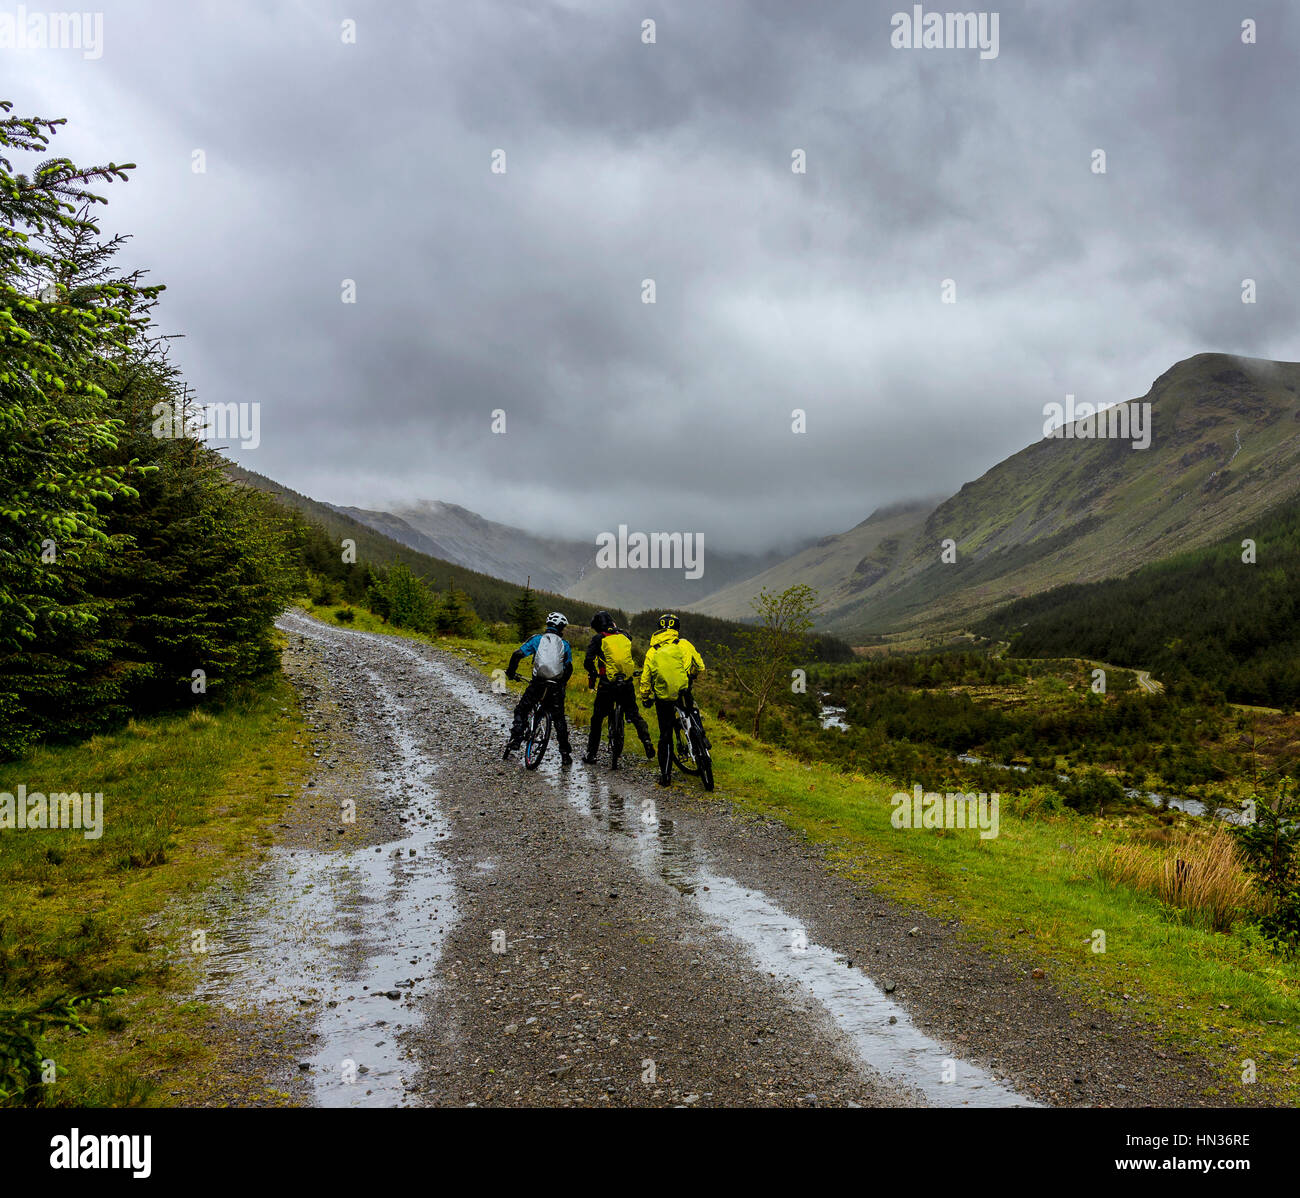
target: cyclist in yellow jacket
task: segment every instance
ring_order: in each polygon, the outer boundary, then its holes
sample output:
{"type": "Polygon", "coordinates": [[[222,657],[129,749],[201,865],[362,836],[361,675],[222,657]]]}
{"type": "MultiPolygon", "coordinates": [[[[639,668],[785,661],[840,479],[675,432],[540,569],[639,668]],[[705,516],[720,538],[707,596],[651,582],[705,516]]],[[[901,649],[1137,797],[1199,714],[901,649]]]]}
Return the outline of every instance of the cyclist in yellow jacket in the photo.
{"type": "Polygon", "coordinates": [[[680,636],[678,616],[666,612],[658,620],[659,631],[652,636],[645,658],[639,685],[643,707],[655,706],[659,732],[658,744],[659,784],[666,786],[671,782],[671,747],[676,721],[675,706],[680,696],[689,710],[692,702],[691,685],[695,677],[705,669],[702,658],[693,645],[680,636]]]}
{"type": "MultiPolygon", "coordinates": [[[[636,671],[631,642],[626,633],[619,629],[609,612],[596,612],[591,622],[594,635],[583,659],[588,675],[588,686],[596,690],[586,756],[582,760],[589,764],[596,763],[602,723],[608,718],[612,719],[616,706],[623,711],[625,719],[633,725],[649,759],[654,755],[647,724],[637,709],[634,687],[636,671]]],[[[618,769],[618,758],[614,757],[610,768],[618,769]]]]}

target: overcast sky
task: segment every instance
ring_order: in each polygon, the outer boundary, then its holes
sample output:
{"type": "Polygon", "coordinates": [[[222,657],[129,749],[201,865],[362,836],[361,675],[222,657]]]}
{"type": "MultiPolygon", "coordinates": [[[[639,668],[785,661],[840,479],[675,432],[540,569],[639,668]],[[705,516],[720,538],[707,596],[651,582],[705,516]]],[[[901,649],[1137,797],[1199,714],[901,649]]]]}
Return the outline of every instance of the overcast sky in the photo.
{"type": "Polygon", "coordinates": [[[127,258],[169,287],[159,312],[165,329],[186,334],[176,357],[205,402],[260,401],[262,445],[231,456],[297,490],[338,503],[381,507],[440,498],[533,530],[587,536],[602,528],[703,531],[714,548],[749,548],[846,529],[886,502],[953,491],[1041,434],[1044,404],[1065,398],[1104,404],[1140,395],[1174,361],[1205,350],[1297,360],[1298,14],[1286,0],[1001,3],[998,52],[893,48],[895,1],[551,0],[412,3],[134,3],[103,3],[103,56],[71,50],[0,49],[0,93],[21,114],[69,118],[54,150],[77,161],[135,161],[132,182],[111,187],[105,227],[134,235],[127,258]],[[1244,17],[1258,21],[1257,45],[1241,43],[1244,17]],[[807,433],[791,433],[791,409],[806,409],[807,433]],[[1258,303],[1240,302],[1246,277],[1257,279],[1258,303]],[[341,303],[342,280],[356,280],[356,304],[341,303]],[[955,280],[957,303],[941,303],[942,280],[955,280]],[[491,432],[493,409],[506,411],[506,435],[491,432]],[[655,280],[656,304],[643,304],[642,280],[655,280]],[[343,43],[343,20],[356,20],[356,44],[343,43]],[[806,174],[791,171],[793,150],[806,152],[806,174]],[[1106,174],[1092,171],[1094,149],[1106,151],[1106,174]]]}

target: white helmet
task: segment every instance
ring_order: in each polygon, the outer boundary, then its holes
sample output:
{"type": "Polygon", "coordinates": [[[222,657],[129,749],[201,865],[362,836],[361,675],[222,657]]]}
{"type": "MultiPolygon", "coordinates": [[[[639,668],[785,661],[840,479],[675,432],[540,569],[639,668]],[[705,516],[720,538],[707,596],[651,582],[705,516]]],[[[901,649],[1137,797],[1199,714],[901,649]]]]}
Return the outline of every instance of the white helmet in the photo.
{"type": "Polygon", "coordinates": [[[568,622],[567,617],[558,612],[551,612],[546,618],[546,627],[553,628],[557,631],[561,631],[567,626],[568,622]]]}

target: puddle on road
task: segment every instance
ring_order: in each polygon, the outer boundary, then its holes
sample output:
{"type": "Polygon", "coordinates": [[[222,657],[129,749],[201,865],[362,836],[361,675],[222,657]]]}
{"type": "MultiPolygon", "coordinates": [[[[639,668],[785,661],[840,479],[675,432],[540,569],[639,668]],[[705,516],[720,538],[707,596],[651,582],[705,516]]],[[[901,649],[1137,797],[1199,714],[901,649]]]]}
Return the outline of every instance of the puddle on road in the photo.
{"type": "MultiPolygon", "coordinates": [[[[592,833],[615,832],[644,876],[664,881],[696,905],[711,923],[744,946],[756,968],[782,976],[821,1004],[870,1069],[936,1106],[1035,1106],[978,1066],[962,1060],[916,1028],[905,1008],[888,998],[861,970],[849,967],[833,950],[810,941],[800,923],[759,891],[710,870],[690,836],[671,819],[657,819],[653,801],[625,797],[605,780],[578,769],[564,776],[552,751],[537,773],[559,788],[571,806],[591,821],[592,833]]],[[[482,692],[454,669],[427,658],[403,642],[375,634],[337,630],[300,617],[287,616],[282,625],[315,639],[364,637],[404,656],[446,696],[470,708],[493,732],[492,752],[499,751],[509,727],[509,711],[500,698],[482,692]]],[[[338,1044],[377,1029],[362,1016],[335,1015],[340,1026],[329,1028],[325,1018],[346,1009],[341,1005],[323,1011],[317,1025],[331,1067],[337,1067],[338,1044]]],[[[371,989],[391,989],[392,969],[417,953],[386,950],[381,944],[366,943],[383,968],[370,969],[371,989]]],[[[450,874],[435,853],[428,854],[436,871],[416,887],[415,903],[432,891],[445,897],[451,894],[450,874]]],[[[430,987],[437,950],[429,961],[396,969],[399,976],[426,975],[415,995],[430,987]]],[[[382,1055],[394,1037],[381,1036],[389,1044],[369,1052],[394,1080],[400,1077],[400,1059],[382,1055]]],[[[304,908],[305,916],[338,915],[339,903],[329,901],[304,908]]],[[[390,1033],[404,1004],[361,998],[359,1002],[388,1003],[388,1026],[377,1030],[390,1033]]],[[[413,901],[409,890],[384,901],[401,915],[413,901]]],[[[395,729],[402,729],[401,712],[386,693],[384,697],[395,729]]],[[[338,873],[338,855],[319,855],[330,874],[338,873]]],[[[410,746],[403,745],[403,761],[413,752],[423,772],[430,767],[410,746]]],[[[383,1106],[400,1099],[400,1080],[396,1091],[390,1084],[383,1106]]],[[[336,1086],[322,1093],[318,1084],[319,1101],[326,1102],[336,1086]]],[[[300,946],[295,955],[305,966],[308,957],[300,946]]],[[[282,920],[291,930],[306,919],[282,920]]],[[[356,984],[345,984],[340,989],[356,994],[356,984]]],[[[390,845],[374,861],[387,861],[390,845]]],[[[423,849],[413,861],[427,861],[423,849]]]]}
{"type": "Polygon", "coordinates": [[[331,852],[277,850],[238,890],[219,893],[207,973],[198,997],[240,1008],[278,1004],[313,1013],[314,1049],[307,1073],[318,1106],[390,1107],[408,1104],[407,1086],[419,1067],[401,1044],[402,1034],[421,1022],[421,1000],[433,987],[443,941],[456,916],[454,873],[438,849],[451,829],[436,806],[436,791],[426,781],[434,770],[403,724],[400,710],[377,676],[371,675],[373,692],[389,716],[394,742],[393,786],[403,788],[407,836],[381,845],[331,852]]]}
{"type": "Polygon", "coordinates": [[[794,983],[824,1006],[870,1068],[905,1087],[920,1091],[930,1106],[1002,1107],[1035,1105],[979,1067],[963,1060],[919,1030],[901,1005],[894,1002],[861,971],[848,965],[834,951],[810,941],[801,926],[760,892],[748,890],[733,880],[700,870],[696,900],[702,911],[743,943],[759,966],[794,983]]]}
{"type": "Polygon", "coordinates": [[[979,1067],[961,1059],[919,1030],[901,1005],[893,1001],[860,970],[850,967],[833,950],[811,941],[802,925],[762,893],[709,870],[692,838],[671,819],[655,819],[653,802],[625,798],[604,779],[575,774],[564,787],[570,803],[603,827],[630,837],[630,855],[644,874],[661,879],[692,900],[707,919],[744,945],[757,967],[793,983],[825,1008],[871,1070],[920,1095],[928,1105],[996,1107],[1036,1105],[979,1067]]]}

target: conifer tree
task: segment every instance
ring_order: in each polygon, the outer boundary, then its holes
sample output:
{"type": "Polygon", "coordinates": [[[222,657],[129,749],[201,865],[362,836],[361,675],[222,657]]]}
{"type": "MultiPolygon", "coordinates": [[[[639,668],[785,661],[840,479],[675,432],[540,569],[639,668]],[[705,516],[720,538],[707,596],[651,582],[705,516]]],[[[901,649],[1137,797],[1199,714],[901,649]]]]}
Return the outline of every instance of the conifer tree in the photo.
{"type": "Polygon", "coordinates": [[[441,597],[436,616],[436,625],[438,633],[465,636],[471,636],[479,623],[478,618],[465,592],[459,590],[453,582],[449,582],[448,587],[441,597]]]}
{"type": "Polygon", "coordinates": [[[536,632],[541,621],[541,612],[530,584],[530,577],[509,612],[509,617],[521,642],[526,640],[536,632]]]}
{"type": "Polygon", "coordinates": [[[137,323],[136,305],[157,293],[125,279],[92,279],[73,290],[68,287],[69,260],[59,250],[73,237],[95,238],[95,223],[86,213],[103,199],[87,190],[89,182],[125,179],[131,164],[80,169],[61,157],[45,160],[29,175],[16,172],[10,155],[17,151],[44,155],[61,121],[9,116],[12,104],[0,100],[0,267],[0,652],[15,650],[35,639],[40,622],[72,628],[94,618],[85,606],[64,602],[65,575],[91,546],[103,540],[101,502],[133,493],[132,483],[140,473],[129,463],[104,465],[98,453],[114,447],[120,425],[106,410],[106,393],[95,378],[123,349],[137,323]]]}
{"type": "MultiPolygon", "coordinates": [[[[228,481],[221,456],[187,435],[160,437],[154,423],[158,405],[172,408],[188,397],[150,317],[162,287],[143,285],[140,272],[122,275],[111,261],[125,239],[102,237],[85,181],[125,177],[126,166],[79,171],[63,159],[44,163],[28,179],[0,156],[0,610],[0,756],[12,755],[36,739],[82,735],[109,727],[128,716],[223,691],[275,667],[272,622],[301,584],[293,524],[267,496],[228,481]]],[[[57,122],[0,119],[0,149],[42,150],[57,122]]]]}

